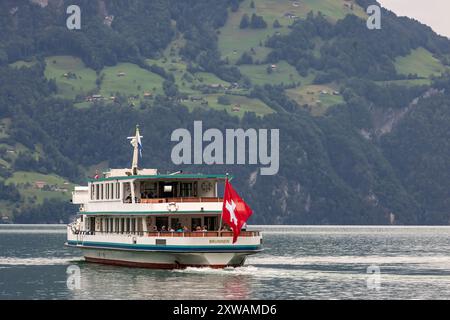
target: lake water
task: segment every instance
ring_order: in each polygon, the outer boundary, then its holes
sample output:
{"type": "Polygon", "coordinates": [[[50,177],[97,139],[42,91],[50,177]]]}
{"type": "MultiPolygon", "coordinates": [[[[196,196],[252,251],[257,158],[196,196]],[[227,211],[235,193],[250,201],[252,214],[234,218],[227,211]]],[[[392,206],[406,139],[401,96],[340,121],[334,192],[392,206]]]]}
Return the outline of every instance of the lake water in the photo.
{"type": "Polygon", "coordinates": [[[84,262],[80,250],[64,247],[65,227],[44,225],[0,225],[0,299],[450,299],[450,227],[378,227],[264,226],[254,227],[264,231],[264,252],[248,258],[245,267],[220,270],[197,268],[169,271],[104,266],[84,262]],[[78,266],[81,273],[79,289],[68,289],[66,269],[71,265],[78,266]]]}

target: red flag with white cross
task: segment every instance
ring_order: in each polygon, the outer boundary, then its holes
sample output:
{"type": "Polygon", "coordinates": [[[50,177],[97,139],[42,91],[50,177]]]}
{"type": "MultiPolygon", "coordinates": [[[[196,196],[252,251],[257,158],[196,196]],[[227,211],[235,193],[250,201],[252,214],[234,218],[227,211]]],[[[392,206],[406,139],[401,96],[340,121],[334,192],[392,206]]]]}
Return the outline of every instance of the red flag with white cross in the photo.
{"type": "Polygon", "coordinates": [[[253,213],[251,209],[242,199],[233,188],[227,179],[225,184],[225,188],[223,204],[222,213],[222,222],[226,223],[230,226],[233,231],[233,243],[235,243],[240,233],[242,227],[253,213]]]}

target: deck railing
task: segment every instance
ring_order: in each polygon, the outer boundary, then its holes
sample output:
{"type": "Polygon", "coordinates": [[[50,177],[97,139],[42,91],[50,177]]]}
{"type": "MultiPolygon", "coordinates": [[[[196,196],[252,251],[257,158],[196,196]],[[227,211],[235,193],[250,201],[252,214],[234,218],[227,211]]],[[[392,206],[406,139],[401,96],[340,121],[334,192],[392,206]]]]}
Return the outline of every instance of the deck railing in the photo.
{"type": "MultiPolygon", "coordinates": [[[[232,237],[234,232],[226,231],[196,231],[194,232],[148,232],[145,234],[149,237],[232,237]]],[[[250,237],[259,236],[259,231],[241,231],[239,236],[244,237],[250,237]]]]}
{"type": "MultiPolygon", "coordinates": [[[[227,231],[206,231],[184,232],[146,232],[142,231],[128,232],[100,232],[98,231],[94,232],[91,231],[87,232],[81,232],[78,234],[91,235],[124,235],[135,236],[158,237],[233,237],[233,232],[227,231]]],[[[260,235],[260,231],[241,231],[239,237],[255,237],[260,235]]]]}
{"type": "Polygon", "coordinates": [[[203,202],[223,202],[223,198],[215,197],[176,197],[172,198],[152,198],[148,199],[142,198],[137,200],[141,203],[147,203],[151,204],[158,203],[169,203],[173,202],[178,203],[182,203],[203,202]]]}

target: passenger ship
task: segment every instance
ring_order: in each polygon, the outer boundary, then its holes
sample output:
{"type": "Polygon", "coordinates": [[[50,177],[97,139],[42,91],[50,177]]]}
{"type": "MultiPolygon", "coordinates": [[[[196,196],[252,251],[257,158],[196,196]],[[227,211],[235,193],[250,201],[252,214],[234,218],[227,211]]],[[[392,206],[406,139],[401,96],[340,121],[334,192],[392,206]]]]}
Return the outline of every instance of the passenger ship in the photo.
{"type": "Polygon", "coordinates": [[[233,233],[223,229],[221,220],[223,200],[218,194],[218,186],[227,179],[227,175],[195,174],[184,174],[179,172],[171,174],[159,174],[156,169],[138,169],[138,160],[142,147],[138,126],[135,137],[129,137],[134,148],[132,165],[131,169],[112,169],[90,180],[87,186],[76,186],[72,195],[72,202],[79,205],[79,213],[75,221],[67,226],[67,246],[83,249],[85,261],[122,266],[172,269],[189,267],[209,267],[218,268],[243,266],[247,256],[262,251],[262,236],[259,231],[241,231],[236,243],[232,243],[233,233]]]}

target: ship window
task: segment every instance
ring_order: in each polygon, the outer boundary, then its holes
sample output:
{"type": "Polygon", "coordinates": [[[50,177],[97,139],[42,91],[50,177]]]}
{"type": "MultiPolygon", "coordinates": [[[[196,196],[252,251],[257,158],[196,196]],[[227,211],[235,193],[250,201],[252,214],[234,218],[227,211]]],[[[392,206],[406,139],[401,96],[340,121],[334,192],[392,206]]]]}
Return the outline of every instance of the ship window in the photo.
{"type": "Polygon", "coordinates": [[[177,230],[180,224],[180,222],[179,218],[171,218],[170,221],[170,225],[171,229],[177,230]]]}
{"type": "Polygon", "coordinates": [[[167,217],[156,217],[156,219],[155,223],[157,227],[158,230],[161,230],[163,226],[167,229],[168,228],[169,218],[167,217]]]}
{"type": "Polygon", "coordinates": [[[118,182],[116,182],[116,199],[120,199],[120,183],[118,182]]]}
{"type": "Polygon", "coordinates": [[[196,230],[196,227],[200,226],[201,228],[202,223],[202,219],[200,218],[192,218],[191,226],[191,230],[196,230]]]}
{"type": "Polygon", "coordinates": [[[104,185],[102,184],[100,184],[100,198],[102,201],[104,197],[103,190],[104,192],[103,188],[104,190],[104,185]]]}
{"type": "Polygon", "coordinates": [[[204,219],[204,223],[207,227],[208,230],[216,230],[218,229],[217,224],[217,217],[213,216],[215,217],[205,217],[204,219]]]}
{"type": "Polygon", "coordinates": [[[114,183],[111,183],[110,186],[110,199],[114,199],[114,183]]]}
{"type": "Polygon", "coordinates": [[[106,186],[105,198],[108,200],[109,200],[109,183],[107,183],[106,186]]]}
{"type": "Polygon", "coordinates": [[[95,198],[95,185],[93,184],[91,184],[91,200],[94,200],[95,198]]]}
{"type": "Polygon", "coordinates": [[[96,186],[96,200],[99,200],[99,184],[94,185],[96,186]]]}
{"type": "Polygon", "coordinates": [[[140,186],[142,187],[141,192],[141,197],[144,198],[156,198],[157,196],[157,184],[156,182],[152,182],[146,181],[140,186]]]}
{"type": "Polygon", "coordinates": [[[193,183],[181,183],[181,197],[192,197],[193,195],[193,183]]]}
{"type": "Polygon", "coordinates": [[[155,245],[166,245],[166,239],[156,239],[155,243],[157,244],[155,245]]]}
{"type": "Polygon", "coordinates": [[[199,183],[195,182],[193,184],[193,196],[196,197],[197,197],[198,193],[197,195],[198,185],[198,184],[199,183]]]}

